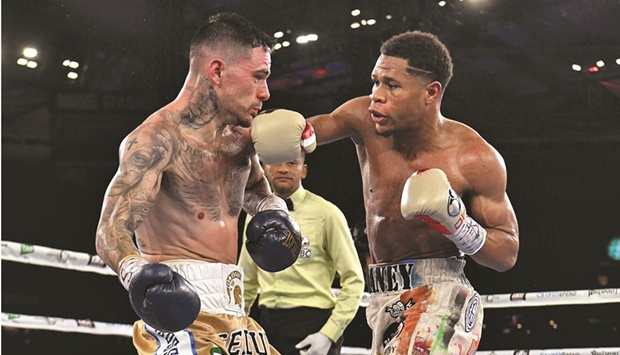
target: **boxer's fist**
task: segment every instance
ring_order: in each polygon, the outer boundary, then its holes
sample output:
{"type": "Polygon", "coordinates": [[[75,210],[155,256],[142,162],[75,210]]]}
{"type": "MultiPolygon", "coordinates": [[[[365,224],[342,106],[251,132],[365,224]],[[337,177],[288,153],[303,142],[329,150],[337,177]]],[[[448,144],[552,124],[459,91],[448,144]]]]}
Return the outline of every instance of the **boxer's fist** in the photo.
{"type": "Polygon", "coordinates": [[[257,265],[262,269],[269,272],[275,272],[283,270],[289,267],[297,260],[301,247],[302,239],[299,227],[286,211],[276,209],[259,211],[250,221],[246,230],[246,247],[249,254],[257,265]]]}
{"type": "Polygon", "coordinates": [[[200,298],[191,284],[179,274],[166,265],[158,263],[150,264],[141,258],[130,258],[122,263],[118,273],[123,284],[129,292],[130,303],[138,316],[146,323],[154,328],[166,332],[176,332],[186,328],[197,318],[200,310],[200,298]]]}
{"type": "Polygon", "coordinates": [[[456,244],[458,248],[466,254],[471,255],[480,250],[486,239],[486,230],[470,217],[468,216],[462,200],[451,187],[446,175],[442,170],[435,168],[416,172],[406,180],[401,199],[401,215],[408,220],[415,218],[419,218],[423,220],[430,226],[445,235],[456,244]]]}
{"type": "Polygon", "coordinates": [[[444,172],[439,169],[429,169],[413,173],[406,181],[404,187],[401,200],[401,212],[404,218],[408,220],[417,217],[422,219],[435,229],[444,234],[453,234],[462,223],[466,215],[466,211],[461,199],[456,194],[452,189],[444,172]]]}
{"type": "Polygon", "coordinates": [[[302,115],[294,111],[282,109],[278,109],[257,115],[252,122],[251,133],[254,146],[260,160],[267,164],[277,164],[294,160],[300,156],[302,151],[308,153],[314,152],[316,145],[316,138],[312,126],[306,121],[302,115]]]}

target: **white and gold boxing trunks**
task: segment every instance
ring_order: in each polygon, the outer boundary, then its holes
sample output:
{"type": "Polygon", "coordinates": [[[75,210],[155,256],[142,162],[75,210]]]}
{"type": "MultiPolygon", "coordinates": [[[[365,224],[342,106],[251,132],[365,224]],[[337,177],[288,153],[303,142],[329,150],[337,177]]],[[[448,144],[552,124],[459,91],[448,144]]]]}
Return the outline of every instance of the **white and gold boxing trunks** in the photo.
{"type": "Polygon", "coordinates": [[[474,354],[480,341],[482,328],[483,311],[479,294],[475,291],[465,276],[464,271],[465,259],[452,257],[443,259],[425,259],[404,261],[397,264],[375,264],[369,266],[369,276],[370,302],[366,313],[368,323],[373,333],[372,348],[372,355],[449,354],[474,354]]]}
{"type": "Polygon", "coordinates": [[[140,320],[134,323],[133,332],[133,342],[140,355],[162,355],[166,354],[185,355],[249,354],[264,355],[280,354],[269,343],[264,331],[257,322],[244,314],[243,281],[243,270],[236,265],[204,262],[191,260],[175,260],[163,262],[190,282],[197,292],[201,300],[201,310],[196,320],[186,329],[173,333],[162,332],[151,327],[140,320]]]}

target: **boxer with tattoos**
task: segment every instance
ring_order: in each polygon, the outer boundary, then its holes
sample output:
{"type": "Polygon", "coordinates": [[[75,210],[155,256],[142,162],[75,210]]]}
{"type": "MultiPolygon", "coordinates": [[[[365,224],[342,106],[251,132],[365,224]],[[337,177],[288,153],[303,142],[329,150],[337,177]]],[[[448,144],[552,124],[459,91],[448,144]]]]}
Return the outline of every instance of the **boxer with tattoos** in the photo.
{"type": "Polygon", "coordinates": [[[119,167],[105,194],[102,211],[96,234],[96,248],[99,255],[118,275],[121,283],[128,291],[131,304],[140,319],[134,325],[133,342],[139,354],[224,354],[233,353],[278,354],[270,345],[261,326],[244,314],[243,293],[243,270],[237,266],[238,217],[242,208],[253,217],[252,226],[255,257],[263,262],[259,266],[271,270],[280,270],[292,265],[299,253],[301,238],[297,224],[289,217],[284,201],[272,194],[255,152],[249,129],[251,122],[270,95],[266,81],[270,73],[273,39],[241,16],[229,13],[213,15],[197,30],[191,42],[189,72],[178,97],[150,116],[122,141],[119,151],[119,167]]]}

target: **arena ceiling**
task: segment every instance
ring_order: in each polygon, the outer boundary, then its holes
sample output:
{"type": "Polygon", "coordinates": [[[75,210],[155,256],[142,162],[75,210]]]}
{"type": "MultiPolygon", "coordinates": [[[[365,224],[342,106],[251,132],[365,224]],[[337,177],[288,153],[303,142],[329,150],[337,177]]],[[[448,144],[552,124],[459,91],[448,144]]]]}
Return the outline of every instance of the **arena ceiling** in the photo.
{"type": "Polygon", "coordinates": [[[41,56],[58,59],[62,56],[72,56],[83,63],[78,81],[67,85],[65,77],[51,73],[52,64],[39,67],[39,89],[74,90],[123,94],[158,92],[161,103],[174,97],[185,77],[187,44],[196,26],[210,14],[219,11],[235,11],[247,17],[270,34],[282,30],[291,45],[274,52],[271,82],[272,98],[267,105],[294,108],[308,115],[329,111],[347,99],[370,92],[369,74],[376,59],[381,42],[396,33],[417,29],[435,33],[446,43],[454,58],[455,75],[447,91],[443,111],[446,116],[463,121],[498,141],[549,140],[619,140],[620,131],[620,0],[445,0],[445,6],[438,6],[438,0],[384,0],[380,1],[288,0],[115,0],[95,1],[73,0],[4,0],[2,6],[3,91],[24,84],[23,71],[14,65],[18,53],[25,44],[39,44],[41,56]],[[295,43],[296,36],[315,33],[319,40],[303,45],[295,43]],[[352,29],[351,22],[374,19],[377,23],[352,29]],[[361,13],[356,18],[350,14],[356,7],[361,13]],[[572,69],[574,63],[583,69],[578,72],[572,69]],[[602,67],[595,66],[600,59],[606,64],[602,67]],[[588,72],[589,67],[596,67],[598,72],[588,72]]]}

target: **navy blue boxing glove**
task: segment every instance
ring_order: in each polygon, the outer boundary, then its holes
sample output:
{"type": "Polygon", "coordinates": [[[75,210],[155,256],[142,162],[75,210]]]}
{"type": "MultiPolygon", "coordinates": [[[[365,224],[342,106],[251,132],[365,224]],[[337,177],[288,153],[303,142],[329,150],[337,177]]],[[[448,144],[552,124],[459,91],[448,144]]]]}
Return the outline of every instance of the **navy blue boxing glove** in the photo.
{"type": "Polygon", "coordinates": [[[298,225],[290,216],[287,211],[280,209],[266,209],[258,212],[250,221],[246,229],[246,247],[249,254],[257,265],[262,269],[269,272],[275,272],[283,270],[289,267],[297,260],[301,248],[302,240],[301,232],[298,225]]]}
{"type": "Polygon", "coordinates": [[[179,274],[166,265],[158,263],[150,264],[145,259],[138,257],[129,257],[122,261],[119,270],[119,278],[129,293],[130,302],[137,315],[146,323],[156,329],[166,332],[176,332],[186,328],[197,318],[200,310],[200,298],[191,284],[179,274]]]}

